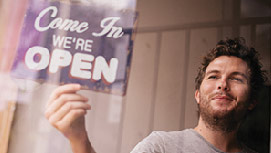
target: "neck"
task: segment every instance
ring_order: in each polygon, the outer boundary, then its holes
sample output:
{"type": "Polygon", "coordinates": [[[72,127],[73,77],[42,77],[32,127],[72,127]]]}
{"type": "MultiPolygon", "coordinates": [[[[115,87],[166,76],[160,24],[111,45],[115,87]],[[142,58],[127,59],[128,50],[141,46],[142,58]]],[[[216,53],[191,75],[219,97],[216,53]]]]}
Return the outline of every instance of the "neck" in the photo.
{"type": "Polygon", "coordinates": [[[230,132],[226,132],[222,130],[216,129],[214,129],[209,126],[203,121],[201,117],[200,117],[198,125],[195,128],[196,131],[202,136],[210,143],[212,144],[217,148],[224,152],[239,152],[242,150],[241,146],[238,141],[236,136],[237,130],[237,129],[230,132]]]}

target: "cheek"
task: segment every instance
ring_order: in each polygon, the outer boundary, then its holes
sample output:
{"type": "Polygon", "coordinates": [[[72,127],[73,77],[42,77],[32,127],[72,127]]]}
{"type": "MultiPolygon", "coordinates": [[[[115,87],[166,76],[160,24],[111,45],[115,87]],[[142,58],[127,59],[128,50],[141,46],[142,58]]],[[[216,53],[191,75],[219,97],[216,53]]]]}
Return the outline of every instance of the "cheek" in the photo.
{"type": "Polygon", "coordinates": [[[215,83],[211,82],[209,82],[205,81],[202,85],[201,88],[201,92],[205,94],[212,93],[213,90],[215,90],[215,83]]]}
{"type": "Polygon", "coordinates": [[[206,81],[204,82],[203,82],[200,88],[200,94],[201,92],[200,96],[201,94],[201,99],[204,99],[205,101],[209,101],[210,97],[211,96],[215,89],[215,84],[211,82],[206,81]]]}
{"type": "Polygon", "coordinates": [[[232,89],[232,93],[234,93],[237,98],[238,101],[247,101],[248,99],[249,94],[249,90],[247,86],[236,86],[232,89]]]}

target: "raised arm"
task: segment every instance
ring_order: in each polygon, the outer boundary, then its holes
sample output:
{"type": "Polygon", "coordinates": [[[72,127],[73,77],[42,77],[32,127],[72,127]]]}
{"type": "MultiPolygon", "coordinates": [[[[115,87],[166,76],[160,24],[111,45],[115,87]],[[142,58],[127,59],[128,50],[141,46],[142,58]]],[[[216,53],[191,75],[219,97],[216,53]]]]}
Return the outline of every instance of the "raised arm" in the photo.
{"type": "Polygon", "coordinates": [[[85,115],[91,108],[89,104],[87,104],[88,99],[85,97],[77,93],[82,87],[78,84],[68,84],[59,87],[54,90],[50,96],[46,108],[45,115],[49,122],[66,137],[70,141],[71,147],[74,153],[95,153],[94,149],[91,146],[85,127],[85,115]]]}

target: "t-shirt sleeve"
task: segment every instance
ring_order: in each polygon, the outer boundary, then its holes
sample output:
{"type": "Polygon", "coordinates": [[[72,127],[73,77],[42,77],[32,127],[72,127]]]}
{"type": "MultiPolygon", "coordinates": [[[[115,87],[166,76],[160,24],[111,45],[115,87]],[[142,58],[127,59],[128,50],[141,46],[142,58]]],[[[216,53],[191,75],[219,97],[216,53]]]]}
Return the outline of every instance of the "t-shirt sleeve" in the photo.
{"type": "Polygon", "coordinates": [[[149,136],[145,138],[135,146],[133,150],[129,153],[164,153],[164,143],[163,138],[158,131],[153,131],[149,136]]]}

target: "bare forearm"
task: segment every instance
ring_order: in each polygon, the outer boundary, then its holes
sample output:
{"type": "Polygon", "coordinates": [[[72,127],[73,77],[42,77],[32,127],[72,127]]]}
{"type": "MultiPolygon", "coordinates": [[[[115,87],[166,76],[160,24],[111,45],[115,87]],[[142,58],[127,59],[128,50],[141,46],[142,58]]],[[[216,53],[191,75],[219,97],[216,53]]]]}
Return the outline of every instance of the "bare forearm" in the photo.
{"type": "Polygon", "coordinates": [[[70,140],[69,138],[71,146],[73,153],[96,153],[93,148],[90,141],[89,140],[87,135],[86,133],[80,137],[78,137],[74,139],[71,138],[70,140]]]}
{"type": "Polygon", "coordinates": [[[48,100],[46,108],[45,115],[49,122],[67,138],[70,142],[71,147],[74,153],[95,153],[88,138],[88,136],[85,127],[85,116],[87,112],[92,107],[87,103],[89,99],[85,97],[77,92],[82,88],[79,84],[68,84],[59,87],[54,90],[50,96],[48,100]]]}

